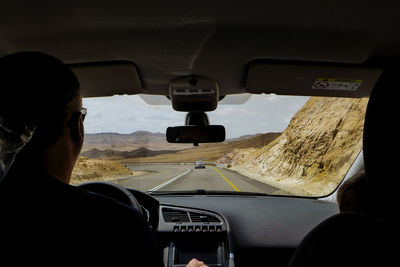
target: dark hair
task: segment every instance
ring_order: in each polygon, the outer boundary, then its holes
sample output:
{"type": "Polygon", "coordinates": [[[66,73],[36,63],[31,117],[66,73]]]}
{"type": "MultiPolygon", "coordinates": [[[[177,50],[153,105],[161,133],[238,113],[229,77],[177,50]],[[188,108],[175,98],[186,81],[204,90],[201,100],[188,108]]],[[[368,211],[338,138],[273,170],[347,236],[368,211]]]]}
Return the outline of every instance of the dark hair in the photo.
{"type": "Polygon", "coordinates": [[[348,180],[342,184],[338,191],[337,198],[339,209],[342,212],[349,211],[354,212],[358,212],[366,214],[369,214],[371,211],[369,199],[369,194],[368,185],[364,169],[353,176],[348,180]]]}
{"type": "Polygon", "coordinates": [[[78,80],[74,73],[62,62],[56,58],[47,54],[36,52],[20,52],[0,58],[0,115],[10,128],[14,131],[19,132],[28,125],[32,125],[36,126],[36,130],[29,144],[30,147],[46,147],[52,144],[61,133],[62,126],[66,119],[70,111],[70,105],[80,94],[80,88],[78,80]]]}

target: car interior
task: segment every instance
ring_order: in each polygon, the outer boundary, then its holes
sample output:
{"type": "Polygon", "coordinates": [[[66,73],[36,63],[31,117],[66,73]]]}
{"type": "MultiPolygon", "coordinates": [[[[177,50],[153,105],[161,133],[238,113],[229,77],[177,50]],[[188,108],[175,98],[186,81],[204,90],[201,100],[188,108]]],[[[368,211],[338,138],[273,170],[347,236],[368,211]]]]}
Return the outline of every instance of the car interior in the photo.
{"type": "MultiPolygon", "coordinates": [[[[122,95],[140,95],[152,105],[158,100],[187,118],[178,125],[164,128],[169,143],[200,148],[205,142],[210,148],[229,139],[229,128],[214,123],[211,114],[224,106],[222,101],[243,104],[248,96],[255,97],[265,94],[276,96],[297,96],[354,99],[369,99],[360,149],[351,159],[346,170],[328,193],[277,195],[240,190],[240,184],[231,179],[227,164],[209,162],[207,158],[196,158],[189,169],[171,180],[167,179],[143,189],[101,181],[81,183],[77,186],[111,197],[141,211],[154,231],[166,267],[185,266],[193,258],[202,259],[209,267],[238,266],[334,266],[354,256],[347,264],[393,262],[398,241],[398,210],[396,156],[398,148],[396,122],[398,116],[396,92],[400,49],[400,1],[345,1],[341,0],[313,1],[126,1],[7,1],[2,1],[0,35],[0,56],[21,51],[40,51],[55,56],[67,64],[79,78],[84,100],[122,95]],[[340,214],[336,200],[337,191],[342,183],[364,168],[367,173],[370,191],[386,220],[353,213],[340,214]],[[200,180],[212,169],[223,183],[229,184],[232,191],[210,190],[198,187],[167,191],[166,188],[189,172],[200,180]]],[[[264,115],[260,112],[256,117],[257,122],[264,123],[264,115]]],[[[309,148],[309,153],[317,153],[319,147],[309,148]]]]}

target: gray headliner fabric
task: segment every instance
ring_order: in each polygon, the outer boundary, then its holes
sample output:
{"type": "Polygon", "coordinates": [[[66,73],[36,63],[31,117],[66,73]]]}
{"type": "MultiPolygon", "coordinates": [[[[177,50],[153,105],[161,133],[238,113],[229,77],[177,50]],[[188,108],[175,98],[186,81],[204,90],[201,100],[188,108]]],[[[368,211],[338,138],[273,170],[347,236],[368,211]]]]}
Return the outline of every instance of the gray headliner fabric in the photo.
{"type": "Polygon", "coordinates": [[[166,95],[169,81],[180,76],[195,74],[209,76],[219,82],[222,94],[244,92],[247,64],[256,59],[279,59],[360,64],[373,57],[393,57],[400,52],[399,15],[400,2],[396,1],[316,1],[299,2],[292,0],[283,3],[268,1],[147,1],[107,1],[98,2],[74,0],[62,3],[46,0],[32,2],[27,1],[3,1],[0,13],[0,56],[13,52],[24,50],[36,50],[50,53],[68,63],[90,62],[116,60],[129,60],[137,65],[143,85],[143,93],[166,95]]]}

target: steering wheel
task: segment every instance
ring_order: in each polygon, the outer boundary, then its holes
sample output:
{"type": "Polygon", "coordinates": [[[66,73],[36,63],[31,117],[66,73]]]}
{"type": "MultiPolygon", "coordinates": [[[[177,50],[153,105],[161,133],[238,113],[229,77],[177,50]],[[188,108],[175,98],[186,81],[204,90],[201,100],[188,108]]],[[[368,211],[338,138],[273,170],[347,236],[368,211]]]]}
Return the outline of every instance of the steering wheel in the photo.
{"type": "Polygon", "coordinates": [[[92,182],[83,183],[76,186],[83,188],[90,191],[112,198],[121,202],[127,205],[136,210],[143,216],[142,209],[138,202],[131,192],[119,185],[109,182],[104,182],[96,181],[92,182]]]}

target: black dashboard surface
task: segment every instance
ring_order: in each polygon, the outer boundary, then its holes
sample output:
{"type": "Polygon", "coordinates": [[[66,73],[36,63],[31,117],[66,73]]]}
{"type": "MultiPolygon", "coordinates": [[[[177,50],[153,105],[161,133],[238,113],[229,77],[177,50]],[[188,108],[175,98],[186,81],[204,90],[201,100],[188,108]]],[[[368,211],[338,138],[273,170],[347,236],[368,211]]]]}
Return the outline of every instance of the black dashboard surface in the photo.
{"type": "Polygon", "coordinates": [[[252,196],[228,195],[160,195],[155,197],[161,204],[201,209],[217,212],[224,217],[229,225],[234,245],[236,249],[249,248],[296,248],[305,235],[318,224],[327,218],[337,213],[338,209],[336,204],[319,200],[287,197],[252,196]]]}

